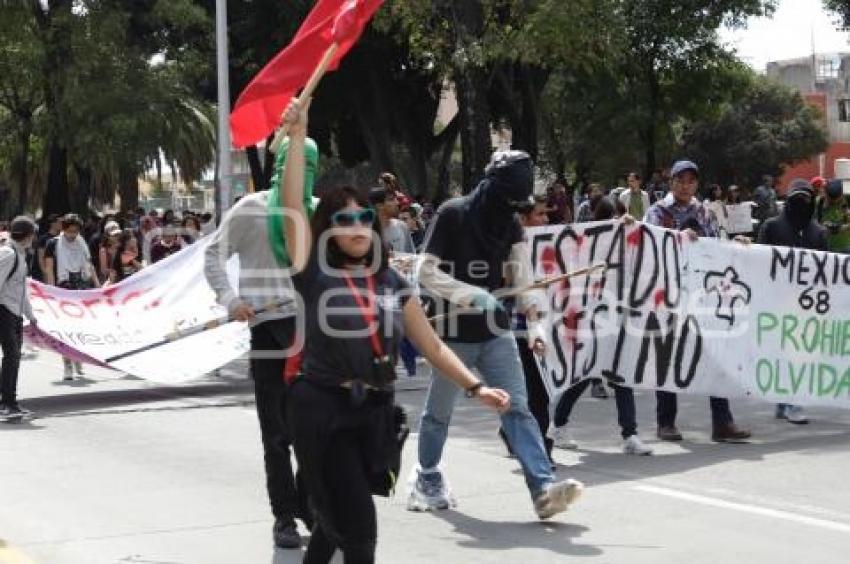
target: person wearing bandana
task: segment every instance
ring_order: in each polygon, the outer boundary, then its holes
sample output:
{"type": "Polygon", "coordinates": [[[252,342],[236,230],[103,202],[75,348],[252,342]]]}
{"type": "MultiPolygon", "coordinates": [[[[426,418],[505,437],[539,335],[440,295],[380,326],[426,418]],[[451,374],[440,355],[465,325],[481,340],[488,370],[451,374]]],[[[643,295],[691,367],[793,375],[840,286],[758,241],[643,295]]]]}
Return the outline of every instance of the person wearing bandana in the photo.
{"type": "MultiPolygon", "coordinates": [[[[511,396],[510,409],[500,417],[508,445],[520,463],[538,518],[546,519],[566,510],[580,495],[583,485],[574,479],[556,482],[537,422],[529,410],[527,389],[520,357],[505,308],[492,292],[503,288],[505,273],[515,288],[525,287],[531,283],[530,263],[516,211],[533,202],[533,164],[529,155],[522,151],[501,151],[494,153],[485,171],[485,177],[469,195],[447,201],[439,209],[426,236],[419,276],[421,287],[449,308],[445,321],[437,324],[438,331],[455,354],[471,368],[476,368],[488,385],[506,390],[511,396]],[[456,308],[467,309],[463,314],[457,314],[456,308]]],[[[445,510],[456,504],[443,473],[439,467],[458,390],[435,369],[421,419],[418,447],[419,463],[408,501],[408,510],[445,510]]],[[[546,336],[538,315],[533,294],[525,293],[517,297],[517,311],[527,316],[527,345],[538,350],[545,346],[546,336]]]]}
{"type": "MultiPolygon", "coordinates": [[[[295,293],[289,270],[291,264],[283,234],[283,209],[281,205],[280,188],[288,147],[288,139],[277,154],[270,190],[249,194],[241,198],[223,218],[221,225],[211,236],[205,252],[205,275],[218,300],[235,319],[251,323],[251,348],[250,371],[254,383],[256,406],[262,438],[268,495],[275,520],[273,534],[275,545],[281,548],[297,548],[302,544],[294,518],[301,518],[308,530],[313,526],[304,489],[293,474],[290,453],[291,439],[285,425],[286,388],[283,376],[287,350],[294,342],[296,306],[295,293]],[[234,289],[227,278],[226,263],[234,254],[239,256],[239,294],[234,289]],[[267,309],[273,302],[279,303],[277,308],[257,314],[259,308],[267,309]]],[[[318,161],[318,151],[314,140],[307,139],[306,168],[303,192],[304,206],[309,214],[314,210],[313,181],[318,161]]]]}
{"type": "MultiPolygon", "coordinates": [[[[827,230],[814,220],[815,204],[815,194],[809,181],[797,178],[791,182],[785,205],[779,216],[767,220],[759,234],[758,243],[764,244],[824,251],[828,250],[827,230]]],[[[809,421],[802,406],[781,403],[776,405],[776,419],[784,419],[793,424],[805,424],[809,421]]]]}

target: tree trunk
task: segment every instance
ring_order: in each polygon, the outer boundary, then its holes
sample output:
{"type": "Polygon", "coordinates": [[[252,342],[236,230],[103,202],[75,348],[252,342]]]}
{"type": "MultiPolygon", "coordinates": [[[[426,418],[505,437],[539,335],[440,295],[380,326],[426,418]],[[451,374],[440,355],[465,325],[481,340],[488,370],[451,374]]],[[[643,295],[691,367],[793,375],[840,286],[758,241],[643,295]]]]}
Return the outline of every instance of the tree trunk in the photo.
{"type": "Polygon", "coordinates": [[[48,154],[48,168],[47,189],[44,196],[43,206],[43,215],[58,214],[63,214],[73,211],[70,204],[69,185],[67,172],[68,162],[66,149],[54,138],[50,142],[48,154]]]}
{"type": "Polygon", "coordinates": [[[489,81],[488,72],[474,61],[470,55],[463,55],[470,52],[475,39],[482,36],[484,29],[484,13],[481,2],[451,2],[452,17],[455,30],[455,47],[458,52],[460,61],[455,64],[453,76],[456,89],[460,116],[462,159],[462,188],[465,194],[471,191],[483,176],[484,170],[492,152],[490,120],[491,114],[487,96],[489,81]]]}
{"type": "Polygon", "coordinates": [[[445,139],[441,156],[437,183],[434,196],[436,201],[441,202],[447,198],[449,190],[451,178],[451,159],[456,145],[460,120],[454,119],[450,125],[451,129],[445,139]]]}
{"type": "Polygon", "coordinates": [[[21,124],[21,130],[19,139],[20,145],[20,170],[18,186],[17,202],[14,215],[19,215],[24,213],[26,209],[29,178],[28,174],[29,170],[28,163],[29,159],[31,132],[32,127],[30,123],[21,124]]]}
{"type": "Polygon", "coordinates": [[[82,215],[87,216],[90,208],[89,201],[92,195],[93,179],[92,169],[88,166],[82,165],[75,163],[74,166],[77,177],[77,189],[75,192],[75,198],[72,203],[73,209],[78,210],[82,215]]]}
{"type": "Polygon", "coordinates": [[[125,166],[119,170],[119,194],[121,202],[120,207],[120,211],[129,211],[134,210],[138,207],[139,195],[139,185],[137,172],[133,167],[125,166]]]}
{"type": "Polygon", "coordinates": [[[643,138],[646,158],[644,173],[644,178],[651,178],[652,173],[656,170],[657,162],[657,134],[658,118],[660,110],[660,86],[657,75],[654,68],[648,68],[647,71],[648,88],[649,86],[648,115],[647,122],[644,129],[643,138]]]}
{"type": "Polygon", "coordinates": [[[245,148],[245,150],[249,165],[251,176],[255,191],[267,190],[268,186],[264,186],[264,167],[263,167],[259,157],[259,151],[256,145],[252,145],[245,148]]]}
{"type": "Polygon", "coordinates": [[[71,63],[72,54],[70,45],[71,41],[72,4],[71,0],[52,0],[44,10],[39,2],[33,2],[34,13],[45,50],[44,82],[45,106],[48,122],[48,168],[47,189],[44,196],[43,212],[46,216],[52,213],[62,214],[71,211],[67,170],[68,163],[64,121],[61,108],[64,100],[64,91],[66,76],[71,63]]]}
{"type": "Polygon", "coordinates": [[[464,193],[469,193],[483,177],[484,169],[490,158],[492,152],[489,105],[486,98],[486,72],[479,68],[469,68],[463,71],[454,73],[460,117],[460,130],[462,157],[462,189],[464,193]]]}

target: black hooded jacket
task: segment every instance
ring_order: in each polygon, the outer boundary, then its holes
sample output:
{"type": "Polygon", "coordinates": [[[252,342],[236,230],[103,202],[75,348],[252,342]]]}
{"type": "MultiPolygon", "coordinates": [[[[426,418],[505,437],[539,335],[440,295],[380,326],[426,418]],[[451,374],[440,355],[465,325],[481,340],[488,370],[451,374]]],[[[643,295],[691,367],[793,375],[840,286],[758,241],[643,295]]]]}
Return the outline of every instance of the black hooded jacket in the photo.
{"type": "Polygon", "coordinates": [[[805,198],[797,198],[793,192],[789,196],[782,212],[779,216],[768,219],[764,224],[759,234],[758,243],[771,245],[827,251],[827,231],[813,219],[814,211],[814,205],[811,195],[807,204],[805,198]]]}
{"type": "MultiPolygon", "coordinates": [[[[440,258],[442,270],[460,281],[491,292],[503,286],[503,264],[508,257],[512,246],[523,239],[523,230],[515,214],[515,204],[528,201],[533,191],[533,167],[530,158],[525,153],[511,152],[506,159],[495,159],[488,167],[485,177],[469,195],[447,201],[439,209],[429,228],[422,251],[440,258]]],[[[483,315],[463,315],[458,318],[458,336],[444,335],[447,339],[468,342],[480,342],[495,336],[487,329],[483,315]]],[[[507,330],[510,326],[506,314],[496,317],[498,328],[507,330]]]]}

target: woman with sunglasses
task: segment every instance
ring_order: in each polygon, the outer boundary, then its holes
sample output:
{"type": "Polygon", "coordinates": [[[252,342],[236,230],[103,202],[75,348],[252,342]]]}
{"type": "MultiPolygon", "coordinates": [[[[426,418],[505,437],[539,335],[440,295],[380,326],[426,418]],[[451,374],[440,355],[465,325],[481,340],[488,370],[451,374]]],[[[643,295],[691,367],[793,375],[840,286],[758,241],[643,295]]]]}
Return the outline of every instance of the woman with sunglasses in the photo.
{"type": "Polygon", "coordinates": [[[381,241],[375,212],[354,188],[337,188],[324,196],[308,227],[301,196],[304,174],[303,155],[308,111],[293,100],[284,116],[290,127],[289,156],[285,165],[282,198],[285,209],[284,232],[305,314],[304,351],[301,374],[292,384],[289,393],[288,416],[299,466],[303,470],[317,519],[304,559],[304,563],[328,563],[337,549],[341,549],[346,563],[373,563],[378,532],[372,495],[377,470],[387,468],[386,459],[394,447],[393,400],[394,367],[401,338],[405,333],[428,359],[471,397],[498,411],[506,409],[510,398],[504,391],[485,387],[436,336],[420,305],[414,289],[388,265],[387,251],[381,241]]]}

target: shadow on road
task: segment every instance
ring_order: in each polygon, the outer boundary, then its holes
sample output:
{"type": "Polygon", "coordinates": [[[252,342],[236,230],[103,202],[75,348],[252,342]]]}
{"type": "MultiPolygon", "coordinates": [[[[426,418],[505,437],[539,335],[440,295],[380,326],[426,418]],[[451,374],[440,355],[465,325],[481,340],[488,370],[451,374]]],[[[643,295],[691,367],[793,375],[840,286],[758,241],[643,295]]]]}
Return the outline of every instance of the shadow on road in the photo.
{"type": "Polygon", "coordinates": [[[573,541],[589,530],[587,526],[558,522],[517,522],[487,521],[454,511],[439,511],[431,514],[453,525],[455,532],[468,537],[456,543],[462,547],[477,550],[509,550],[523,547],[549,551],[553,553],[572,556],[598,556],[604,552],[598,547],[586,544],[577,544],[573,541]]]}

